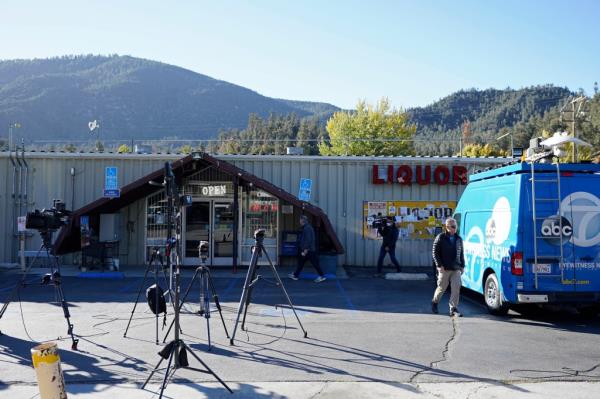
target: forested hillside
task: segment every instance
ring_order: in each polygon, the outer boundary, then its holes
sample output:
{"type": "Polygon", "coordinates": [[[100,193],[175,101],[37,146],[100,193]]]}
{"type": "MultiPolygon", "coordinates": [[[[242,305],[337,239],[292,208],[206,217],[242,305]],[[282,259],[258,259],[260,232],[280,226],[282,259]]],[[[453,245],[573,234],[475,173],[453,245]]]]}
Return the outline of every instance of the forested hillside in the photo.
{"type": "MultiPolygon", "coordinates": [[[[100,120],[100,139],[157,139],[167,137],[185,139],[215,138],[219,130],[246,127],[250,113],[266,118],[272,113],[283,115],[294,113],[299,117],[317,115],[327,117],[339,108],[328,104],[282,100],[263,96],[251,90],[171,65],[127,56],[70,56],[50,59],[0,61],[0,127],[19,122],[22,128],[17,132],[27,142],[50,138],[67,142],[89,138],[88,121],[100,120]]],[[[2,127],[0,135],[6,137],[6,131],[2,127]]]]}

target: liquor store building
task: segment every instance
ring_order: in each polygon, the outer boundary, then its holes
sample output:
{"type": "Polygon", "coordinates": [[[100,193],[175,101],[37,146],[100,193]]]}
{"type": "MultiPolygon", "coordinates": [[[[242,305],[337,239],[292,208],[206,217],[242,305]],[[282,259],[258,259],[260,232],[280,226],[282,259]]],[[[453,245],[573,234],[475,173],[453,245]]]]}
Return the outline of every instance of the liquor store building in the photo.
{"type": "Polygon", "coordinates": [[[378,217],[393,216],[400,231],[396,254],[402,266],[431,266],[430,251],[432,240],[446,218],[451,215],[471,172],[507,162],[505,158],[418,157],[345,157],[191,154],[133,154],[34,152],[16,154],[5,152],[0,154],[0,186],[6,194],[0,196],[0,216],[7,221],[0,230],[9,239],[0,241],[0,265],[19,263],[21,253],[30,256],[38,249],[41,241],[36,231],[23,231],[16,219],[36,209],[50,208],[53,199],[62,199],[73,212],[67,224],[56,233],[55,251],[65,257],[64,262],[80,264],[88,257],[110,256],[123,265],[142,265],[148,260],[151,248],[164,246],[167,234],[165,190],[160,186],[164,178],[164,163],[170,161],[181,194],[191,197],[191,205],[182,207],[182,255],[184,265],[198,264],[198,242],[207,240],[210,245],[209,264],[215,267],[233,267],[249,264],[254,231],[259,228],[266,230],[265,249],[278,264],[294,263],[299,215],[308,215],[318,235],[320,253],[341,265],[375,267],[381,241],[372,225],[378,217]],[[117,193],[106,189],[109,182],[117,187],[117,193]]]}

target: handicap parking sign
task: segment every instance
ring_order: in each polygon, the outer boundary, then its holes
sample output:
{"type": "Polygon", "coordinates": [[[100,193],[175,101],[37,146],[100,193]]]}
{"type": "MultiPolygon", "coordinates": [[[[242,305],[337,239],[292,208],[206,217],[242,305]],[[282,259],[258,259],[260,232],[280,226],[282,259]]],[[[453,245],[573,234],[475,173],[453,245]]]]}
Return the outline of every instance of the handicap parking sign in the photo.
{"type": "Polygon", "coordinates": [[[105,167],[105,174],[103,196],[105,197],[112,198],[116,198],[120,196],[120,191],[118,187],[118,168],[113,166],[105,167]]]}
{"type": "Polygon", "coordinates": [[[301,178],[298,198],[303,201],[309,201],[310,199],[312,188],[312,180],[307,178],[301,178]]]}

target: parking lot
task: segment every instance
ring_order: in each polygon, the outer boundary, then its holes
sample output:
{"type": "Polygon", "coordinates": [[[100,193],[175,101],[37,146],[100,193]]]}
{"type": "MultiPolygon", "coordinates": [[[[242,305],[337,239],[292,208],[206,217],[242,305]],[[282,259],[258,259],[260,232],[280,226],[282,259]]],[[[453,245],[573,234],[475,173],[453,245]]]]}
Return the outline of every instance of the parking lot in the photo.
{"type": "MultiPolygon", "coordinates": [[[[425,394],[433,395],[447,384],[464,384],[474,392],[482,387],[516,397],[532,392],[528,384],[555,383],[577,382],[578,388],[587,387],[585,392],[600,392],[600,319],[586,320],[568,312],[547,311],[526,317],[514,312],[503,318],[489,315],[478,295],[463,295],[460,307],[465,317],[453,319],[446,314],[447,296],[440,305],[440,315],[430,314],[430,301],[433,288],[433,281],[392,281],[351,273],[348,279],[328,280],[319,284],[306,280],[284,282],[309,336],[305,338],[288,306],[275,306],[285,302],[278,288],[264,281],[255,287],[247,319],[247,331],[238,330],[234,347],[230,345],[218,313],[214,311],[209,321],[213,348],[207,351],[207,320],[197,314],[199,291],[194,287],[181,317],[183,339],[212,370],[244,397],[308,397],[341,389],[360,397],[396,397],[425,394]],[[328,390],[319,390],[323,383],[329,384],[328,390]]],[[[151,392],[137,389],[158,361],[164,332],[161,319],[161,345],[155,345],[155,319],[142,296],[127,336],[123,337],[141,281],[141,276],[115,280],[66,277],[63,284],[76,333],[80,338],[78,351],[72,351],[61,307],[53,304],[54,290],[49,287],[29,286],[21,291],[20,299],[10,304],[0,323],[0,391],[6,390],[15,397],[32,397],[35,393],[35,376],[31,363],[30,349],[39,342],[59,339],[60,354],[67,387],[77,397],[110,397],[110,386],[127,387],[132,397],[153,397],[151,392]]],[[[182,387],[210,398],[228,394],[211,375],[180,368],[166,392],[174,397],[189,397],[189,393],[176,394],[182,387]]],[[[243,282],[243,273],[214,279],[229,334],[232,332],[243,282]]],[[[0,295],[4,298],[19,278],[16,274],[1,273],[0,295]]],[[[156,374],[151,386],[156,389],[162,378],[156,374]]],[[[186,273],[182,287],[189,285],[190,273],[186,273]]],[[[173,312],[169,308],[167,324],[171,322],[173,312]]],[[[200,367],[189,355],[191,366],[200,367]]]]}

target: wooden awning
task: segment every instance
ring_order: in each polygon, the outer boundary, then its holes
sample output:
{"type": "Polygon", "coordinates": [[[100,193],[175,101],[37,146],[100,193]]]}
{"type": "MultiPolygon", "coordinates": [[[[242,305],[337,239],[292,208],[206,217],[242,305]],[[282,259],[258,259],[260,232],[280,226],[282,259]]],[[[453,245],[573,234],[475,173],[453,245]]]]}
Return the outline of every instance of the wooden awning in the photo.
{"type": "MultiPolygon", "coordinates": [[[[219,160],[205,153],[195,153],[172,163],[172,167],[178,186],[180,186],[184,178],[198,171],[199,168],[210,166],[233,177],[237,176],[238,181],[241,186],[250,186],[258,188],[292,205],[304,214],[311,216],[313,226],[321,232],[321,239],[329,243],[332,251],[338,254],[345,252],[326,214],[318,207],[304,201],[265,180],[247,172],[226,161],[219,160]]],[[[159,186],[153,185],[149,181],[162,182],[164,178],[164,168],[161,168],[123,187],[119,198],[100,198],[74,211],[68,225],[61,230],[53,247],[56,254],[65,254],[81,250],[80,241],[80,216],[86,215],[91,217],[107,213],[115,213],[120,209],[163,189],[159,186]]]]}

